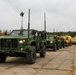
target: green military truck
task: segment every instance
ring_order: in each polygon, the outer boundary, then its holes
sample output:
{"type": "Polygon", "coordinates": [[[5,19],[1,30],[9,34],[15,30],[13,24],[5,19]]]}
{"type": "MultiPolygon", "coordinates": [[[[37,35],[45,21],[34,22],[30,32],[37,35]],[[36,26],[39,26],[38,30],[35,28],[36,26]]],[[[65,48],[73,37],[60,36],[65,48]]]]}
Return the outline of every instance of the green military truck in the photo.
{"type": "Polygon", "coordinates": [[[28,29],[25,30],[24,28],[21,34],[21,30],[13,30],[9,36],[1,36],[0,39],[0,63],[6,62],[5,61],[8,56],[19,57],[19,56],[22,57],[26,57],[26,62],[30,64],[31,64],[35,63],[36,57],[36,53],[40,53],[40,57],[45,57],[46,51],[46,47],[45,49],[46,45],[46,33],[43,31],[39,31],[31,29],[30,29],[29,33],[30,31],[29,36],[30,36],[28,39],[28,29]]]}
{"type": "Polygon", "coordinates": [[[39,53],[40,55],[40,57],[45,57],[46,53],[46,31],[39,31],[32,29],[30,29],[30,8],[29,10],[28,25],[28,29],[23,29],[23,17],[24,13],[23,12],[20,14],[22,17],[22,25],[20,30],[13,30],[10,35],[2,36],[0,38],[0,63],[6,62],[5,61],[8,56],[17,57],[22,57],[26,58],[26,63],[31,64],[35,63],[36,59],[36,53],[39,53]]]}
{"type": "Polygon", "coordinates": [[[59,37],[58,38],[58,39],[60,47],[60,48],[64,47],[63,48],[65,47],[65,42],[63,38],[59,37]]]}
{"type": "Polygon", "coordinates": [[[47,47],[45,48],[52,48],[54,52],[55,51],[59,49],[59,43],[57,38],[55,37],[57,36],[47,36],[47,47]]]}

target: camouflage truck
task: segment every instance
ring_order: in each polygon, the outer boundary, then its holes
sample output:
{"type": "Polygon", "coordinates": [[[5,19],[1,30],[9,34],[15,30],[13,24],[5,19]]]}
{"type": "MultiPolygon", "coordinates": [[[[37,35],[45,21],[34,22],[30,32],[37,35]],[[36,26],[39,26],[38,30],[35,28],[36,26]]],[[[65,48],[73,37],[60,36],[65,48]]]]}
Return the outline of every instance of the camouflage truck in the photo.
{"type": "Polygon", "coordinates": [[[26,62],[31,64],[34,63],[35,63],[36,57],[36,53],[40,53],[40,57],[45,57],[46,51],[45,47],[46,47],[45,33],[42,31],[32,30],[31,28],[29,36],[31,37],[28,39],[28,28],[27,30],[23,30],[23,34],[20,34],[20,31],[22,30],[13,30],[9,36],[1,36],[0,39],[0,63],[6,62],[5,61],[7,57],[7,56],[11,56],[18,57],[18,56],[22,57],[26,57],[26,62]]]}
{"type": "Polygon", "coordinates": [[[56,36],[47,36],[47,47],[45,48],[52,48],[53,50],[54,51],[59,50],[59,42],[56,36]]]}
{"type": "Polygon", "coordinates": [[[58,38],[59,46],[60,48],[64,47],[63,48],[65,47],[65,43],[64,39],[59,36],[56,38],[58,38]]]}
{"type": "Polygon", "coordinates": [[[71,40],[72,44],[76,44],[76,36],[75,36],[74,37],[73,36],[71,40]]]}
{"type": "Polygon", "coordinates": [[[72,40],[71,42],[72,37],[68,35],[62,35],[64,36],[60,36],[64,39],[65,43],[65,46],[71,46],[72,44],[72,40]]]}
{"type": "Polygon", "coordinates": [[[35,63],[36,59],[36,53],[39,53],[40,55],[40,57],[45,57],[46,53],[46,32],[44,31],[39,31],[32,29],[30,29],[30,24],[28,21],[28,29],[24,29],[14,30],[9,34],[11,35],[1,36],[0,39],[0,63],[6,62],[5,61],[8,56],[17,57],[22,57],[26,58],[26,63],[31,64],[35,63]]]}

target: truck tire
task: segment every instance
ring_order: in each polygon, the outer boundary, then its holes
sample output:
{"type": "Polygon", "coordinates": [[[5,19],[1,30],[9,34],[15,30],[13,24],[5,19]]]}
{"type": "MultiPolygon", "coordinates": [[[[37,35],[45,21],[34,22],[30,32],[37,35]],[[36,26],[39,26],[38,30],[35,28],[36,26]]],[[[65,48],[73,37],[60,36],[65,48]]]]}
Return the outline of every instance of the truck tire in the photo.
{"type": "Polygon", "coordinates": [[[6,56],[4,54],[0,54],[0,63],[4,63],[6,59],[6,56]]]}
{"type": "Polygon", "coordinates": [[[59,45],[57,45],[57,50],[59,50],[59,45]]]}
{"type": "Polygon", "coordinates": [[[57,49],[55,44],[53,47],[53,51],[56,51],[57,49]]]}
{"type": "Polygon", "coordinates": [[[63,49],[65,47],[65,43],[63,43],[63,49]]]}
{"type": "Polygon", "coordinates": [[[65,47],[64,43],[63,45],[63,49],[65,47]]]}
{"type": "Polygon", "coordinates": [[[46,54],[46,50],[45,45],[43,46],[41,46],[40,51],[40,57],[45,57],[46,54]]]}
{"type": "Polygon", "coordinates": [[[31,48],[32,48],[28,54],[26,54],[26,63],[29,64],[34,64],[36,60],[36,49],[33,45],[31,48]]]}

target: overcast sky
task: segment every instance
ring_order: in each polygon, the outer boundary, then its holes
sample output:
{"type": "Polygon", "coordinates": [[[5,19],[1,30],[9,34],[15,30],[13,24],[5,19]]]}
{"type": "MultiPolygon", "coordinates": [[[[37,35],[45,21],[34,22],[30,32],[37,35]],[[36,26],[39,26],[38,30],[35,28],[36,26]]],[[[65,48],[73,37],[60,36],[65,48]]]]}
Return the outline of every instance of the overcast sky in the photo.
{"type": "Polygon", "coordinates": [[[15,29],[19,29],[21,26],[21,19],[20,12],[24,11],[22,12],[26,13],[24,15],[24,24],[23,22],[24,26],[23,27],[27,29],[28,21],[28,10],[30,7],[31,15],[31,29],[43,30],[44,28],[44,21],[43,23],[44,16],[44,12],[46,12],[46,19],[47,31],[52,32],[54,28],[56,32],[57,31],[76,31],[76,0],[0,0],[0,28],[1,30],[6,29],[10,30],[15,29]]]}

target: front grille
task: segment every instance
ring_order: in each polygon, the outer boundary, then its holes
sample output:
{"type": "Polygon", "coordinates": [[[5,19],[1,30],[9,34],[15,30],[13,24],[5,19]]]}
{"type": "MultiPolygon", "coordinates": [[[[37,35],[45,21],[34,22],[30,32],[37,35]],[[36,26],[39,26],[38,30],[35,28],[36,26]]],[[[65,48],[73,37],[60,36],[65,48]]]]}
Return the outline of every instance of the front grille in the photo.
{"type": "Polygon", "coordinates": [[[16,39],[1,39],[1,49],[13,49],[18,47],[18,40],[16,39]]]}
{"type": "Polygon", "coordinates": [[[17,39],[12,39],[12,46],[13,48],[17,48],[18,47],[18,43],[17,39]]]}
{"type": "Polygon", "coordinates": [[[6,39],[2,39],[1,42],[1,47],[4,47],[5,49],[6,45],[6,39]]]}

